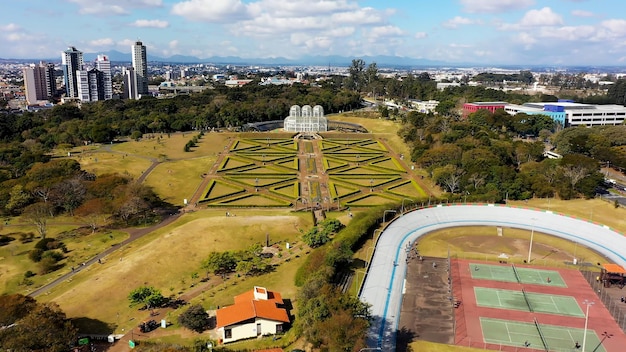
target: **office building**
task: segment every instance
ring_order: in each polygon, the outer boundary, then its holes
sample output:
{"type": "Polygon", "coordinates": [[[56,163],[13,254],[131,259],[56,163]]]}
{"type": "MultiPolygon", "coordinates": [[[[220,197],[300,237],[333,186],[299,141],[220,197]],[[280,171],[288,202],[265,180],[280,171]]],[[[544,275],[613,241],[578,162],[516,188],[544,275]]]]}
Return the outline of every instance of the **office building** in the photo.
{"type": "Polygon", "coordinates": [[[64,81],[66,93],[66,97],[73,98],[78,98],[78,84],[76,74],[76,72],[84,69],[83,53],[75,48],[72,46],[62,53],[62,65],[64,76],[64,81]]]}
{"type": "Polygon", "coordinates": [[[527,103],[521,105],[517,105],[509,104],[504,108],[509,114],[514,115],[518,113],[535,114],[542,114],[550,117],[564,127],[589,126],[620,125],[624,123],[626,116],[626,107],[618,105],[597,105],[577,103],[570,101],[527,103]]]}
{"type": "Polygon", "coordinates": [[[23,69],[23,77],[25,85],[27,104],[35,104],[41,101],[45,101],[50,99],[56,95],[56,84],[54,64],[47,64],[42,62],[37,65],[33,64],[23,69]]]}
{"type": "Polygon", "coordinates": [[[111,67],[111,63],[106,55],[98,55],[95,62],[97,68],[102,74],[102,80],[103,88],[102,86],[103,92],[104,100],[112,99],[113,93],[112,82],[111,67]]]}
{"type": "Polygon", "coordinates": [[[131,46],[132,64],[136,76],[137,92],[137,96],[133,97],[136,99],[140,98],[141,95],[148,94],[148,84],[147,63],[147,59],[146,48],[141,41],[137,41],[131,46]]]}

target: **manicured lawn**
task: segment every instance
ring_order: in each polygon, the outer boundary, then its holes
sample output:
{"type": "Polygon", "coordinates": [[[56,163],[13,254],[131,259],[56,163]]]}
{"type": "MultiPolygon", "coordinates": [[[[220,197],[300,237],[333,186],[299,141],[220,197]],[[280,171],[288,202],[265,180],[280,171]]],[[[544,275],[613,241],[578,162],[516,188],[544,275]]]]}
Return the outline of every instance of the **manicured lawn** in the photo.
{"type": "Polygon", "coordinates": [[[211,156],[202,157],[184,160],[169,161],[158,165],[148,176],[145,181],[145,184],[152,187],[156,193],[160,195],[162,199],[172,204],[182,206],[185,198],[190,199],[193,194],[202,181],[201,175],[207,172],[215,161],[215,157],[211,156]]]}

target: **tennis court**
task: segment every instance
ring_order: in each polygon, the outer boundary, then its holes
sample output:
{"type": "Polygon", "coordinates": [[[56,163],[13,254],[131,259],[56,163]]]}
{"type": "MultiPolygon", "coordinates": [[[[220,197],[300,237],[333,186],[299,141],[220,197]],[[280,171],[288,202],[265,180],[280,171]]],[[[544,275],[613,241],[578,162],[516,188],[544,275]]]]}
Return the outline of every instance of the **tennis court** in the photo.
{"type": "Polygon", "coordinates": [[[473,279],[481,279],[497,281],[512,282],[517,282],[523,284],[533,284],[560,287],[567,287],[564,280],[557,271],[527,268],[517,267],[513,265],[509,266],[482,264],[472,263],[470,266],[471,275],[473,279]]]}
{"type": "MultiPolygon", "coordinates": [[[[583,344],[583,339],[584,329],[557,326],[541,324],[535,320],[534,322],[521,322],[481,317],[480,321],[484,339],[486,343],[490,343],[510,346],[525,347],[549,351],[557,351],[561,352],[580,351],[580,348],[576,349],[576,343],[583,344]]],[[[587,334],[585,351],[607,352],[601,345],[599,337],[594,330],[588,329],[587,334]]]]}
{"type": "Polygon", "coordinates": [[[478,306],[507,309],[554,314],[577,317],[585,317],[584,313],[576,301],[574,297],[568,296],[545,294],[523,291],[488,288],[478,287],[474,287],[476,301],[478,306]]]}

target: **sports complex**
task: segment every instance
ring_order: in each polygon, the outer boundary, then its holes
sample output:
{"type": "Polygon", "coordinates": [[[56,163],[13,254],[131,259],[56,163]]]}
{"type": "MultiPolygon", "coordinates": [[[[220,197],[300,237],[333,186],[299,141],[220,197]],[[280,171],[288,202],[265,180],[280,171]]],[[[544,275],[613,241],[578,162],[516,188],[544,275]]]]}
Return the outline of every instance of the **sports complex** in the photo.
{"type": "MultiPolygon", "coordinates": [[[[451,306],[455,306],[454,343],[458,345],[509,351],[525,350],[576,351],[586,344],[584,351],[621,351],[626,343],[626,337],[607,309],[600,304],[590,308],[599,298],[579,271],[570,269],[548,269],[527,265],[514,265],[506,263],[489,263],[473,260],[449,258],[443,269],[448,272],[450,286],[449,297],[451,306]]],[[[486,204],[476,205],[440,205],[409,212],[396,217],[380,235],[360,293],[360,299],[371,304],[374,321],[368,334],[368,346],[373,349],[396,350],[396,336],[399,326],[403,297],[407,292],[407,270],[413,248],[420,237],[430,232],[451,227],[488,225],[496,227],[517,228],[544,233],[579,243],[601,253],[616,264],[624,266],[626,262],[623,251],[626,247],[626,240],[623,235],[605,226],[551,212],[486,204]]]]}

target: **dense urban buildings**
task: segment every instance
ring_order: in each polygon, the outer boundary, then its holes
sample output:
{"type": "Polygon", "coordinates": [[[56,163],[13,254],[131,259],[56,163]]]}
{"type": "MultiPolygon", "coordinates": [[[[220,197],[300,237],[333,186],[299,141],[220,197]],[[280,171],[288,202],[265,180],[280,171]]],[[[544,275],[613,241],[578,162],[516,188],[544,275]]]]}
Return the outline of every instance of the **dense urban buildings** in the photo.
{"type": "Polygon", "coordinates": [[[146,48],[141,41],[137,41],[131,46],[132,64],[136,76],[137,90],[137,95],[133,98],[138,99],[142,95],[148,94],[148,82],[147,63],[147,59],[146,48]]]}
{"type": "Polygon", "coordinates": [[[77,75],[76,77],[76,72],[84,69],[83,53],[75,48],[72,46],[62,53],[62,65],[64,77],[64,81],[66,93],[66,98],[79,98],[77,75]]]}

